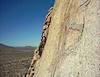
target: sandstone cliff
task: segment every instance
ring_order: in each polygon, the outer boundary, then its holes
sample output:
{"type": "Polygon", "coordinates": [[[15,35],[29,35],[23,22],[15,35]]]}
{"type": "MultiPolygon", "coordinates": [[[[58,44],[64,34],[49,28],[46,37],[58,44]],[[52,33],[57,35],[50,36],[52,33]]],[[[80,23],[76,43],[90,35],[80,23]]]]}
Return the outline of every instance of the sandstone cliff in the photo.
{"type": "Polygon", "coordinates": [[[43,32],[41,41],[40,46],[39,46],[34,54],[32,62],[30,67],[28,71],[27,77],[100,77],[100,0],[56,0],[53,8],[50,9],[45,21],[44,27],[43,28],[43,32]]]}

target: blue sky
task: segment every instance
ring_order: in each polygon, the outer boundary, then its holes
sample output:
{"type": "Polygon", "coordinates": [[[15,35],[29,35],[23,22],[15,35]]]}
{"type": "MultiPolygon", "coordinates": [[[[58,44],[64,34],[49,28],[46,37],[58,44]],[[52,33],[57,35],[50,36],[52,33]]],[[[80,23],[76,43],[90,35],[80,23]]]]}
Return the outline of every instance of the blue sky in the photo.
{"type": "Polygon", "coordinates": [[[53,5],[54,1],[55,0],[0,0],[0,43],[1,43],[12,46],[37,46],[39,44],[41,35],[42,28],[45,18],[46,14],[48,13],[48,9],[53,5]]]}

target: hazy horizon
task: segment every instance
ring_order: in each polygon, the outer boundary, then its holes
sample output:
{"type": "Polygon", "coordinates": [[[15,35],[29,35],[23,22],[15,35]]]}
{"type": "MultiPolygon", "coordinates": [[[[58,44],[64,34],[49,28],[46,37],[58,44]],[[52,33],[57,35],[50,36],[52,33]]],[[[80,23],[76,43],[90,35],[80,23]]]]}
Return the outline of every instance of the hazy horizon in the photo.
{"type": "Polygon", "coordinates": [[[38,46],[40,41],[42,28],[45,18],[46,14],[48,13],[48,9],[53,5],[54,1],[55,0],[29,0],[31,1],[25,0],[0,0],[0,43],[10,46],[38,46]]]}
{"type": "Polygon", "coordinates": [[[38,46],[33,46],[27,45],[19,46],[21,45],[16,46],[4,44],[5,43],[0,43],[0,45],[2,45],[12,47],[36,47],[38,46]]]}

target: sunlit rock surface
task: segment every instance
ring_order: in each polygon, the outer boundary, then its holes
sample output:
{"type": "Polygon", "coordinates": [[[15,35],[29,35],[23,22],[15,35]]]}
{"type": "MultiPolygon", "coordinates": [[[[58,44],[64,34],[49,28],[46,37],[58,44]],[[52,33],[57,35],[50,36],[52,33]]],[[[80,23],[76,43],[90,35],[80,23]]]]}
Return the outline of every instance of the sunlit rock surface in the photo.
{"type": "Polygon", "coordinates": [[[51,16],[51,21],[48,30],[48,34],[47,38],[42,55],[36,62],[34,66],[34,70],[30,70],[30,73],[34,75],[26,76],[28,77],[100,77],[100,0],[56,0],[53,8],[51,16]]]}

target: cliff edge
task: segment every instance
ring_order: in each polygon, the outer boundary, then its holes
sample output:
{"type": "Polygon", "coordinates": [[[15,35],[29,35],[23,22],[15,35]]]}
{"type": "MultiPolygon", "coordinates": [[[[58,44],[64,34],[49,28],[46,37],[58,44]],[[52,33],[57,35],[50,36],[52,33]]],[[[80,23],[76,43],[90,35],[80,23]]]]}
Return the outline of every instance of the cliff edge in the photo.
{"type": "Polygon", "coordinates": [[[51,8],[50,9],[47,16],[46,17],[43,29],[41,40],[41,42],[39,46],[35,51],[34,56],[33,54],[33,59],[27,74],[26,77],[100,77],[100,0],[56,0],[54,6],[51,8]]]}

